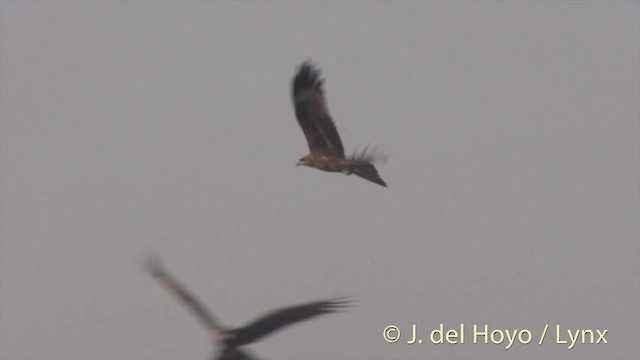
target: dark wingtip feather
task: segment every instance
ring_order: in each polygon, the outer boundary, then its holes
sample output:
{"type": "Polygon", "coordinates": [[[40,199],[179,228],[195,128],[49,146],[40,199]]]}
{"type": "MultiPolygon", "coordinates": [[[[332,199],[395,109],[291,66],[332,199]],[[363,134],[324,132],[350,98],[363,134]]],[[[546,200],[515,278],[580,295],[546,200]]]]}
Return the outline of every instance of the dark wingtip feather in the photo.
{"type": "Polygon", "coordinates": [[[369,145],[367,145],[359,154],[356,149],[348,160],[358,164],[383,164],[387,162],[388,156],[382,153],[376,153],[378,147],[375,147],[369,151],[369,145]]]}
{"type": "Polygon", "coordinates": [[[149,272],[152,276],[157,277],[161,276],[166,274],[166,269],[165,271],[164,266],[160,257],[157,253],[152,252],[144,258],[142,262],[142,266],[144,270],[149,272]]]}
{"type": "Polygon", "coordinates": [[[356,302],[353,298],[349,297],[340,297],[338,298],[330,299],[321,303],[319,309],[324,313],[329,313],[345,311],[348,308],[352,306],[356,302]]]}
{"type": "Polygon", "coordinates": [[[301,64],[297,74],[296,75],[293,82],[293,94],[294,96],[304,89],[310,88],[314,88],[318,90],[322,89],[323,80],[320,77],[320,71],[311,61],[306,61],[301,64]]]}

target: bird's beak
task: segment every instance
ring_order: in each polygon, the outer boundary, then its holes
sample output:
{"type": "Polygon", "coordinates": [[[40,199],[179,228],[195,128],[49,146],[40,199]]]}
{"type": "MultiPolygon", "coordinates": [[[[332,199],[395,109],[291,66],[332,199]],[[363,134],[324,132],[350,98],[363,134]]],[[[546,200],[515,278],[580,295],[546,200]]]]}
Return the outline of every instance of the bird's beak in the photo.
{"type": "Polygon", "coordinates": [[[296,166],[298,166],[302,165],[302,164],[299,160],[296,164],[296,166]]]}

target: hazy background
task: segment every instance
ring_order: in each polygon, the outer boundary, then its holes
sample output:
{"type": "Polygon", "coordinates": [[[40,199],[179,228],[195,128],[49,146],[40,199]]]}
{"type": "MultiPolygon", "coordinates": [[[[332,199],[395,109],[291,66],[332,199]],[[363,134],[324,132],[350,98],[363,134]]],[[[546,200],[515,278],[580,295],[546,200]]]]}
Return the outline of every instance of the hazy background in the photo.
{"type": "Polygon", "coordinates": [[[0,358],[8,359],[205,359],[213,350],[206,333],[188,312],[140,269],[140,259],[155,249],[167,266],[228,325],[240,325],[273,308],[340,295],[354,295],[359,302],[351,311],[304,322],[248,348],[263,359],[631,359],[640,357],[639,262],[639,190],[640,4],[635,1],[597,2],[242,2],[5,2],[0,3],[1,167],[0,358]],[[301,61],[312,59],[324,72],[328,104],[348,152],[371,143],[389,155],[388,163],[378,167],[388,190],[359,178],[293,166],[309,150],[291,108],[290,81],[301,61]],[[408,333],[413,322],[426,330],[467,326],[466,345],[406,345],[407,337],[392,345],[383,341],[382,328],[393,323],[408,333]],[[571,329],[608,329],[606,345],[557,345],[551,328],[542,347],[536,344],[545,323],[571,329]],[[534,334],[531,345],[473,345],[470,330],[474,323],[500,329],[528,329],[534,334]]]}

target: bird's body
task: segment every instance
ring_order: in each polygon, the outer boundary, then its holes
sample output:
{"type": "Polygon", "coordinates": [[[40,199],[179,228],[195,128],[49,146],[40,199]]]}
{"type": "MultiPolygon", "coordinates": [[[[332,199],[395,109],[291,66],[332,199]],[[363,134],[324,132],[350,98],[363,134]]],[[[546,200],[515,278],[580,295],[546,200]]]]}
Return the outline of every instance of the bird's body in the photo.
{"type": "Polygon", "coordinates": [[[343,158],[332,155],[314,154],[309,154],[299,160],[298,164],[310,166],[323,171],[334,172],[341,172],[346,174],[350,174],[354,171],[354,166],[347,160],[343,158]]]}
{"type": "Polygon", "coordinates": [[[375,183],[386,187],[386,183],[382,180],[373,164],[374,156],[363,151],[359,156],[354,155],[350,158],[345,158],[344,149],[339,134],[327,109],[320,77],[320,72],[311,63],[303,63],[293,81],[293,99],[296,116],[309,145],[310,153],[299,160],[297,165],[303,165],[330,172],[341,172],[348,175],[355,174],[375,183]]]}
{"type": "Polygon", "coordinates": [[[219,353],[215,354],[212,360],[257,360],[255,357],[251,356],[247,353],[236,348],[228,347],[224,347],[219,353]]]}
{"type": "Polygon", "coordinates": [[[182,301],[211,334],[213,341],[223,346],[221,352],[213,358],[217,360],[247,360],[256,359],[237,348],[257,341],[276,331],[295,323],[320,315],[338,311],[350,303],[349,299],[341,298],[313,302],[284,308],[272,312],[252,322],[246,326],[232,329],[221,325],[198,299],[193,295],[174,277],[164,268],[158,258],[153,258],[147,264],[147,268],[156,279],[169,291],[182,301]]]}

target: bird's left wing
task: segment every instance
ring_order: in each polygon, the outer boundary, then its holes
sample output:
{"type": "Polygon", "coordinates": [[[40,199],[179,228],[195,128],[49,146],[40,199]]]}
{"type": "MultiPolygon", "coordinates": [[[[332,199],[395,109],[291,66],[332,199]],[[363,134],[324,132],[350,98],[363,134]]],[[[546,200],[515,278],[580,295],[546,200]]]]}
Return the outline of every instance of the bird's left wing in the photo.
{"type": "Polygon", "coordinates": [[[193,295],[173,276],[165,269],[158,257],[153,257],[147,260],[146,266],[147,270],[171,293],[183,302],[197,318],[209,331],[214,332],[220,329],[219,323],[199,300],[193,295]]]}
{"type": "Polygon", "coordinates": [[[329,300],[313,302],[281,309],[273,312],[257,320],[242,328],[236,330],[239,342],[243,344],[247,344],[253,342],[262,337],[283,327],[320,315],[334,312],[342,310],[352,302],[349,298],[338,298],[329,300]]]}

